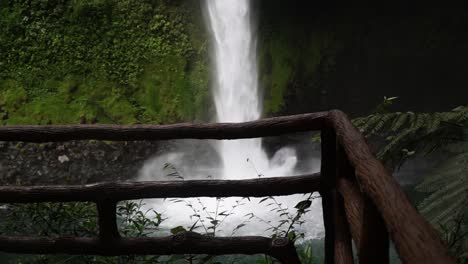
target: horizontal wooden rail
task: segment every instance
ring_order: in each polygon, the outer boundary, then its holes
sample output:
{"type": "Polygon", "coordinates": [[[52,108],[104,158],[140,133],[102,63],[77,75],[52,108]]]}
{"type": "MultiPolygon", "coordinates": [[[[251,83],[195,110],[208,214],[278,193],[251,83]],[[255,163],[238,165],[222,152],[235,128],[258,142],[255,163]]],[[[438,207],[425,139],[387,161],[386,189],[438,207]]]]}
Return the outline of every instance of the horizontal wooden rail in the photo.
{"type": "Polygon", "coordinates": [[[74,125],[52,126],[0,126],[0,141],[48,142],[54,142],[76,140],[90,140],[88,139],[119,141],[150,140],[187,139],[235,139],[261,137],[272,136],[277,136],[282,134],[317,130],[321,130],[324,117],[327,116],[327,112],[320,112],[318,113],[304,114],[289,116],[269,118],[255,121],[240,123],[217,123],[207,124],[187,123],[168,125],[133,125],[129,126],[107,125],[74,125]]]}
{"type": "Polygon", "coordinates": [[[369,197],[375,205],[380,213],[393,240],[400,256],[404,263],[455,263],[433,227],[420,215],[412,205],[404,192],[397,182],[385,168],[373,155],[363,136],[352,124],[344,113],[338,110],[334,110],[329,112],[325,125],[334,129],[339,143],[343,146],[345,153],[355,170],[356,177],[360,187],[369,197]]]}
{"type": "Polygon", "coordinates": [[[320,190],[320,174],[317,173],[308,175],[285,177],[279,177],[263,178],[243,180],[198,180],[176,181],[132,182],[104,183],[76,186],[0,186],[0,203],[17,203],[50,202],[95,201],[99,201],[103,198],[107,198],[116,201],[142,199],[160,198],[213,197],[228,197],[232,196],[245,197],[257,197],[289,195],[299,193],[308,193],[320,190]]]}
{"type": "Polygon", "coordinates": [[[298,264],[300,262],[293,244],[286,238],[278,238],[274,239],[263,237],[254,236],[236,237],[211,237],[191,232],[184,232],[172,236],[156,238],[123,238],[107,241],[95,238],[78,238],[70,237],[60,238],[8,237],[0,237],[0,249],[5,252],[29,254],[59,254],[82,255],[100,255],[109,256],[132,255],[160,255],[183,254],[207,254],[211,255],[242,254],[250,255],[255,254],[266,254],[272,256],[285,263],[298,264]]]}
{"type": "Polygon", "coordinates": [[[318,174],[290,177],[264,178],[245,180],[216,180],[167,182],[107,183],[79,186],[0,187],[0,203],[64,202],[77,201],[92,201],[98,204],[100,238],[61,238],[57,239],[39,238],[18,238],[0,237],[0,251],[21,253],[51,253],[114,255],[133,254],[181,254],[185,253],[200,254],[252,254],[263,253],[276,257],[284,263],[299,263],[294,247],[288,239],[279,240],[260,237],[211,238],[191,233],[165,238],[121,238],[117,230],[114,211],[117,201],[148,198],[193,197],[227,197],[231,196],[250,197],[259,197],[319,191],[324,195],[324,207],[326,247],[326,262],[331,263],[342,260],[351,263],[349,236],[346,224],[350,227],[351,234],[358,246],[362,263],[387,262],[386,230],[394,242],[403,263],[455,263],[432,226],[416,211],[394,178],[372,154],[363,136],[352,124],[345,114],[337,110],[332,111],[272,118],[242,123],[184,124],[155,126],[151,125],[117,126],[113,125],[45,126],[0,126],[0,141],[51,142],[88,139],[121,141],[183,139],[236,139],[272,136],[290,133],[320,130],[326,135],[322,158],[323,180],[318,174]],[[374,230],[379,230],[379,235],[368,233],[365,218],[370,218],[374,230]],[[379,253],[374,254],[368,250],[373,241],[378,242],[379,253]],[[336,152],[337,148],[342,154],[338,155],[338,164],[336,152]],[[347,180],[345,174],[353,174],[347,180]],[[346,214],[347,221],[340,220],[346,214]]]}

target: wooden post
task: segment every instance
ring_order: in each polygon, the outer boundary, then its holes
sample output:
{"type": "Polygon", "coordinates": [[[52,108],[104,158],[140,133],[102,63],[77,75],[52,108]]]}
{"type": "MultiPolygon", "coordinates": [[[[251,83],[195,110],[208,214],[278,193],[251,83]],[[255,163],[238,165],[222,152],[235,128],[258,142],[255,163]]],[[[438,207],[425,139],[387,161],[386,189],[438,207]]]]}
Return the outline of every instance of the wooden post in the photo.
{"type": "Polygon", "coordinates": [[[339,192],[344,200],[344,207],[346,215],[347,221],[349,225],[352,237],[357,247],[360,245],[361,237],[362,220],[363,214],[362,215],[363,207],[363,198],[356,184],[345,178],[340,178],[337,183],[337,187],[339,192]]]}
{"type": "Polygon", "coordinates": [[[358,250],[359,263],[380,263],[385,264],[389,262],[389,239],[387,231],[381,216],[372,202],[366,195],[361,192],[355,183],[354,172],[352,167],[347,160],[338,159],[341,164],[337,167],[347,171],[346,176],[338,179],[337,186],[344,199],[344,204],[346,212],[346,217],[350,225],[354,240],[358,250]]]}
{"type": "Polygon", "coordinates": [[[299,264],[301,263],[295,247],[293,242],[289,239],[285,237],[280,237],[272,240],[271,247],[271,251],[270,255],[274,257],[282,263],[285,264],[299,264]]]}
{"type": "Polygon", "coordinates": [[[375,158],[367,145],[363,136],[352,124],[343,112],[335,110],[329,112],[326,123],[331,122],[336,132],[336,136],[338,140],[343,146],[349,160],[355,169],[356,176],[359,186],[372,201],[372,203],[378,210],[388,229],[394,242],[401,259],[405,263],[455,263],[454,258],[450,256],[447,249],[434,229],[417,211],[411,204],[405,193],[396,181],[385,168],[382,163],[375,158]]]}
{"type": "Polygon", "coordinates": [[[335,212],[334,213],[335,239],[335,262],[337,263],[354,264],[353,256],[351,239],[350,230],[349,224],[346,217],[344,206],[344,199],[337,190],[337,183],[340,178],[344,178],[348,176],[353,173],[353,168],[350,166],[345,153],[341,145],[337,145],[336,158],[336,176],[333,194],[335,196],[334,200],[335,204],[334,208],[335,212]]]}
{"type": "Polygon", "coordinates": [[[335,235],[334,218],[335,220],[334,211],[334,206],[336,202],[336,196],[333,190],[335,184],[336,174],[336,139],[334,131],[325,125],[321,132],[321,154],[322,152],[321,163],[322,189],[320,192],[322,199],[323,218],[325,231],[325,259],[324,263],[329,264],[335,263],[335,235]]]}
{"type": "Polygon", "coordinates": [[[364,194],[362,216],[361,240],[358,249],[359,263],[366,264],[378,263],[385,264],[389,263],[389,239],[386,227],[380,214],[370,199],[364,194]]]}
{"type": "Polygon", "coordinates": [[[97,202],[99,230],[99,238],[108,242],[114,242],[120,238],[120,236],[117,225],[116,212],[116,201],[110,200],[99,200],[97,202]]]}

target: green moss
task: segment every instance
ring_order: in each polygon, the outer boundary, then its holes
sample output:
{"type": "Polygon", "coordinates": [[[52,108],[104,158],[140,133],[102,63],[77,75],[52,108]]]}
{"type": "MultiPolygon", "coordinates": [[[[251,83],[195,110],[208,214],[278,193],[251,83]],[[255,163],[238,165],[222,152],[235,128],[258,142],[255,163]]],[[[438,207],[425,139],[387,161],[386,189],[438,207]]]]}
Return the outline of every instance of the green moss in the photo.
{"type": "Polygon", "coordinates": [[[271,64],[265,67],[271,68],[262,75],[261,83],[266,90],[265,96],[264,111],[267,113],[272,113],[277,112],[283,107],[283,96],[292,73],[292,67],[291,62],[295,56],[288,42],[278,38],[273,38],[262,48],[264,53],[261,61],[261,65],[266,63],[271,64]]]}
{"type": "Polygon", "coordinates": [[[312,34],[304,32],[302,29],[286,21],[276,28],[262,31],[260,38],[259,70],[260,76],[260,83],[264,91],[264,111],[268,116],[279,112],[284,109],[286,92],[294,92],[294,89],[301,89],[301,87],[295,87],[294,83],[312,83],[320,71],[326,72],[334,67],[336,55],[339,49],[337,39],[334,31],[330,31],[319,27],[315,28],[308,28],[306,32],[312,32],[312,34]]]}
{"type": "MultiPolygon", "coordinates": [[[[133,124],[137,122],[136,116],[136,109],[124,98],[120,96],[110,96],[99,103],[103,110],[103,114],[113,123],[128,124],[133,124]]],[[[99,120],[99,115],[98,118],[99,120]]]]}
{"type": "Polygon", "coordinates": [[[21,107],[22,104],[27,101],[28,96],[25,89],[17,82],[13,80],[6,80],[0,83],[0,103],[5,106],[6,110],[13,111],[21,107]]]}
{"type": "Polygon", "coordinates": [[[23,104],[21,108],[15,111],[10,112],[10,116],[6,123],[8,124],[55,124],[74,123],[70,121],[80,120],[75,111],[76,105],[71,106],[64,103],[60,98],[48,95],[50,96],[45,96],[36,98],[32,101],[23,104]]]}
{"type": "Polygon", "coordinates": [[[46,3],[40,0],[27,1],[10,1],[5,5],[0,5],[0,28],[5,29],[0,32],[0,50],[5,51],[0,58],[0,99],[10,112],[10,119],[4,123],[74,123],[93,120],[98,122],[115,123],[156,122],[161,123],[192,120],[197,117],[205,97],[207,78],[202,62],[206,56],[204,34],[198,34],[204,26],[199,6],[195,1],[133,0],[54,1],[46,3]]]}
{"type": "Polygon", "coordinates": [[[188,62],[184,57],[178,56],[167,56],[158,59],[158,63],[147,67],[141,85],[143,88],[138,96],[137,103],[143,107],[143,111],[142,115],[145,122],[160,122],[164,123],[187,120],[192,120],[197,118],[197,109],[204,108],[203,103],[205,102],[207,85],[206,77],[206,69],[197,63],[194,68],[187,72],[188,62]]]}

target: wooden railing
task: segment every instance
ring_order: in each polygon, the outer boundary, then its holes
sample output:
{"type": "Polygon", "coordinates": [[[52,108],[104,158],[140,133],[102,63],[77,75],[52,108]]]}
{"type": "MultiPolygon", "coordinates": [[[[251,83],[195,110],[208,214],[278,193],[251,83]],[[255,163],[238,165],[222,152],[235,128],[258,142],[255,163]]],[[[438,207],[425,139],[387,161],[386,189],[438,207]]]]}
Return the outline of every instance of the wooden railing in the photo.
{"type": "Polygon", "coordinates": [[[220,180],[104,183],[81,186],[42,186],[24,187],[8,186],[0,187],[0,203],[13,203],[90,201],[97,204],[99,221],[99,238],[68,237],[56,238],[12,237],[0,236],[0,251],[16,253],[41,254],[126,255],[209,254],[213,255],[234,254],[268,254],[284,263],[300,263],[293,243],[286,238],[246,237],[210,237],[191,232],[180,233],[173,236],[158,238],[124,238],[119,235],[116,219],[116,205],[118,201],[147,198],[192,197],[202,196],[213,197],[256,197],[307,193],[319,191],[322,197],[325,232],[325,263],[353,263],[351,240],[355,242],[359,263],[389,263],[389,238],[393,241],[403,263],[455,263],[435,231],[412,206],[402,189],[380,162],[374,157],[360,132],[354,127],[344,113],[334,109],[333,111],[265,119],[242,123],[194,124],[116,126],[112,125],[42,126],[0,126],[0,141],[51,142],[88,139],[121,141],[183,139],[233,139],[261,137],[316,130],[321,130],[322,161],[320,173],[311,175],[243,180],[220,180]]]}

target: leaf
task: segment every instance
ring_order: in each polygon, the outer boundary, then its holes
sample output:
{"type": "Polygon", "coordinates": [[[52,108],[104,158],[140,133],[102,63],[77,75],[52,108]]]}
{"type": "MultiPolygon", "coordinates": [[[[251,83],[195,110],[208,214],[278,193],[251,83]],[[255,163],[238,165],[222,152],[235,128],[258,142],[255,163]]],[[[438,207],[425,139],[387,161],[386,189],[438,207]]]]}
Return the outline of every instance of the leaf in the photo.
{"type": "Polygon", "coordinates": [[[194,224],[193,224],[189,230],[190,231],[192,231],[197,228],[197,225],[196,225],[199,221],[199,219],[197,219],[194,224]]]}
{"type": "Polygon", "coordinates": [[[240,224],[234,228],[236,229],[234,230],[237,230],[247,225],[245,224],[240,224]]]}
{"type": "Polygon", "coordinates": [[[304,200],[300,202],[294,207],[299,210],[304,210],[310,207],[312,203],[312,201],[308,200],[304,200]]]}
{"type": "Polygon", "coordinates": [[[178,233],[185,232],[186,232],[186,229],[185,228],[181,226],[176,226],[178,227],[175,227],[171,229],[170,230],[171,234],[175,234],[174,235],[178,233]]]}
{"type": "Polygon", "coordinates": [[[292,231],[288,233],[287,236],[289,239],[289,240],[294,241],[296,238],[296,233],[293,231],[292,231]]]}

